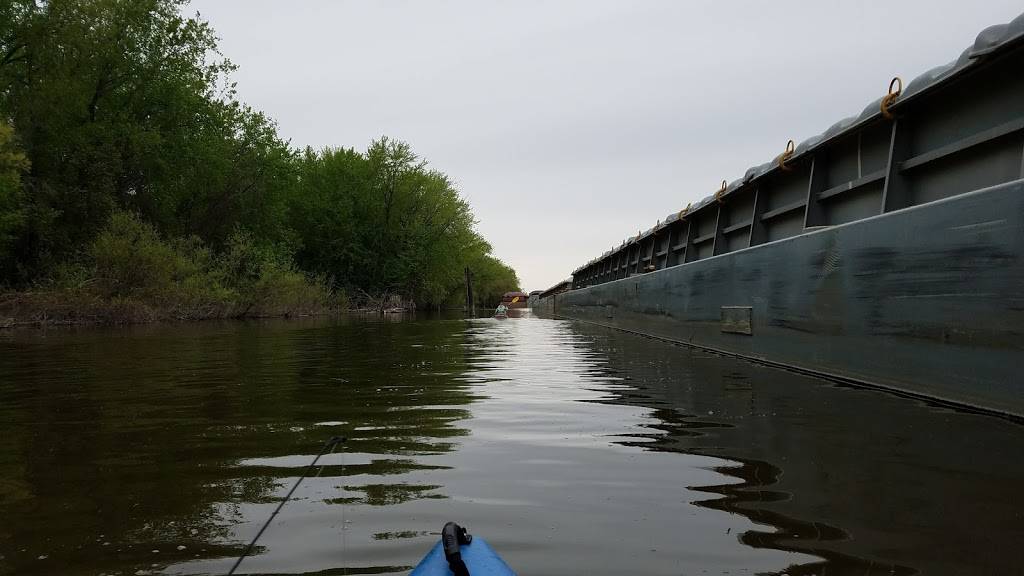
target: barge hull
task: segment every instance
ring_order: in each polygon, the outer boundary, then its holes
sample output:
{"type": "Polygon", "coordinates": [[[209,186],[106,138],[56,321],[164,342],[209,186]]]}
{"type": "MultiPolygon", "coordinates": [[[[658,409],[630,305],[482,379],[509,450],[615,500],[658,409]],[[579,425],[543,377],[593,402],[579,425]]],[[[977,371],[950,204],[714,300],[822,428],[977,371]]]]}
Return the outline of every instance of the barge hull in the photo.
{"type": "Polygon", "coordinates": [[[668,268],[573,290],[532,302],[538,312],[585,321],[791,367],[822,375],[1024,418],[1024,236],[1024,179],[1012,182],[668,268]]]}

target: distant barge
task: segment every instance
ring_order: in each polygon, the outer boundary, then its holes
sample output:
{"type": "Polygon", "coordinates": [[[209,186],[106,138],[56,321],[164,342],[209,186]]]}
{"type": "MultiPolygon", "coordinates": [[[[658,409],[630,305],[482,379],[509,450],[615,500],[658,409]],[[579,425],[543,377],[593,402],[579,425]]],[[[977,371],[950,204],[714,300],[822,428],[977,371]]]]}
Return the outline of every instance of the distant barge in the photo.
{"type": "Polygon", "coordinates": [[[526,293],[517,291],[510,291],[512,292],[507,292],[503,295],[501,303],[507,307],[512,309],[527,308],[528,304],[527,304],[529,296],[526,293]]]}
{"type": "Polygon", "coordinates": [[[749,171],[702,201],[675,213],[574,271],[570,291],[535,294],[530,303],[539,312],[601,324],[855,383],[1024,418],[1024,149],[1024,18],[1023,14],[1008,24],[989,27],[955,61],[923,73],[905,86],[895,78],[888,92],[857,115],[840,121],[821,134],[794,145],[792,140],[778,157],[749,171]]]}

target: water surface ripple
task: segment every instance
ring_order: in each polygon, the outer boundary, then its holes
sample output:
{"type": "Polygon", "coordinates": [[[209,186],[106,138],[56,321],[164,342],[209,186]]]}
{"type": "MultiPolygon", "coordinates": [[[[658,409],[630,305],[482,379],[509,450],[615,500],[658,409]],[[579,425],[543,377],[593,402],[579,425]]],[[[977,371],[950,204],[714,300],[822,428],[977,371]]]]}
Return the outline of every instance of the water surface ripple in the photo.
{"type": "Polygon", "coordinates": [[[344,449],[327,455],[268,530],[239,572],[285,574],[405,574],[436,540],[442,523],[453,518],[486,537],[521,574],[911,574],[1020,573],[1014,544],[1024,540],[1017,490],[1024,480],[1022,427],[996,418],[960,413],[880,393],[857,390],[586,325],[528,317],[497,320],[420,319],[412,321],[317,320],[6,332],[0,339],[0,574],[222,574],[331,435],[348,436],[344,449]]]}

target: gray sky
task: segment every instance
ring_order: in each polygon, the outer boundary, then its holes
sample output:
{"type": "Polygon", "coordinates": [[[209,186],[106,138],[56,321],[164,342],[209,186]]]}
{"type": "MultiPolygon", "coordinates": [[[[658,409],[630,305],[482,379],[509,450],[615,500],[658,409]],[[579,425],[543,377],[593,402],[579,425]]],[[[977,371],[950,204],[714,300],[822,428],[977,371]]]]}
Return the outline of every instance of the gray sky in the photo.
{"type": "Polygon", "coordinates": [[[192,6],[217,29],[224,54],[242,67],[236,75],[241,99],[274,117],[293,145],[364,147],[382,134],[408,141],[432,166],[451,175],[473,207],[482,234],[492,243],[496,255],[515,267],[526,290],[543,289],[568,276],[574,268],[691,202],[714,192],[723,179],[731,181],[781,152],[786,142],[818,134],[843,117],[855,114],[886,91],[891,76],[900,75],[907,82],[923,71],[954,59],[988,25],[1007,22],[1024,10],[1020,0],[823,2],[603,1],[335,1],[193,0],[192,6]]]}

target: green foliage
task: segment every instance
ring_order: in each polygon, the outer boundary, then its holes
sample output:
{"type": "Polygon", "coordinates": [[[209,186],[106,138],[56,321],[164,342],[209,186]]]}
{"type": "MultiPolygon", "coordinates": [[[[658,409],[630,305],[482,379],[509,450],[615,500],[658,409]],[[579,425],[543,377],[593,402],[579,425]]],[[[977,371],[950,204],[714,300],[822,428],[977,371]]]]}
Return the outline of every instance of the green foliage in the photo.
{"type": "Polygon", "coordinates": [[[229,75],[235,67],[218,52],[216,34],[204,20],[182,15],[186,0],[0,0],[0,123],[0,176],[0,285],[27,287],[40,284],[90,290],[102,299],[144,301],[156,306],[237,306],[243,311],[285,311],[328,303],[324,287],[370,299],[398,295],[428,306],[458,302],[465,266],[475,269],[479,288],[495,293],[516,288],[515,273],[489,255],[491,248],[475,230],[472,212],[447,176],[428,167],[406,143],[385,138],[372,143],[364,153],[350,149],[292,150],[267,116],[238,102],[229,75]]]}
{"type": "Polygon", "coordinates": [[[187,258],[161,239],[154,228],[131,213],[116,212],[112,215],[109,225],[98,235],[91,248],[91,256],[95,265],[95,278],[104,295],[110,297],[127,297],[131,296],[156,297],[163,295],[185,277],[196,272],[187,258]]]}
{"type": "Polygon", "coordinates": [[[106,221],[113,209],[132,209],[163,230],[179,235],[196,234],[219,246],[239,224],[275,237],[284,232],[274,222],[282,217],[283,197],[289,184],[291,153],[266,116],[238,103],[226,76],[235,66],[218,55],[214,30],[197,18],[183,18],[179,13],[186,0],[56,0],[44,3],[16,2],[0,10],[11,16],[0,31],[0,80],[0,111],[13,122],[32,161],[32,186],[27,189],[31,215],[18,267],[28,276],[38,275],[58,261],[74,254],[106,221]]]}
{"type": "Polygon", "coordinates": [[[11,258],[11,250],[15,240],[21,232],[25,223],[27,211],[24,204],[21,176],[30,166],[25,154],[15,147],[13,128],[0,122],[0,271],[3,271],[3,263],[11,258]]]}
{"type": "Polygon", "coordinates": [[[331,301],[329,290],[321,278],[315,277],[311,279],[295,267],[287,251],[280,246],[260,244],[251,233],[239,230],[229,239],[227,248],[217,264],[217,268],[223,283],[232,287],[244,315],[254,312],[258,315],[280,314],[295,310],[307,310],[327,307],[331,301]]]}
{"type": "Polygon", "coordinates": [[[184,316],[262,316],[309,312],[324,309],[331,304],[331,295],[322,281],[308,278],[294,267],[289,257],[272,246],[259,244],[251,234],[239,230],[230,238],[226,252],[215,258],[197,237],[173,242],[164,241],[153,227],[132,213],[116,212],[91,246],[90,257],[93,273],[89,280],[78,285],[90,286],[94,293],[108,300],[127,299],[142,302],[157,308],[179,310],[184,316]],[[212,310],[216,312],[197,313],[202,310],[212,310]]]}
{"type": "MultiPolygon", "coordinates": [[[[519,289],[519,280],[514,270],[503,262],[489,255],[482,255],[470,266],[474,273],[474,283],[475,299],[480,307],[497,306],[505,292],[519,289]]],[[[459,303],[463,302],[465,298],[464,292],[459,292],[459,303]]]]}
{"type": "Polygon", "coordinates": [[[518,287],[514,272],[488,255],[492,247],[475,231],[472,211],[446,175],[431,169],[403,142],[384,138],[374,142],[364,154],[347,149],[306,150],[298,162],[298,192],[293,196],[290,215],[302,247],[296,257],[303,267],[334,278],[335,284],[352,292],[375,296],[399,293],[423,306],[451,305],[463,291],[464,268],[469,265],[476,275],[492,283],[503,282],[499,294],[518,287]]]}

